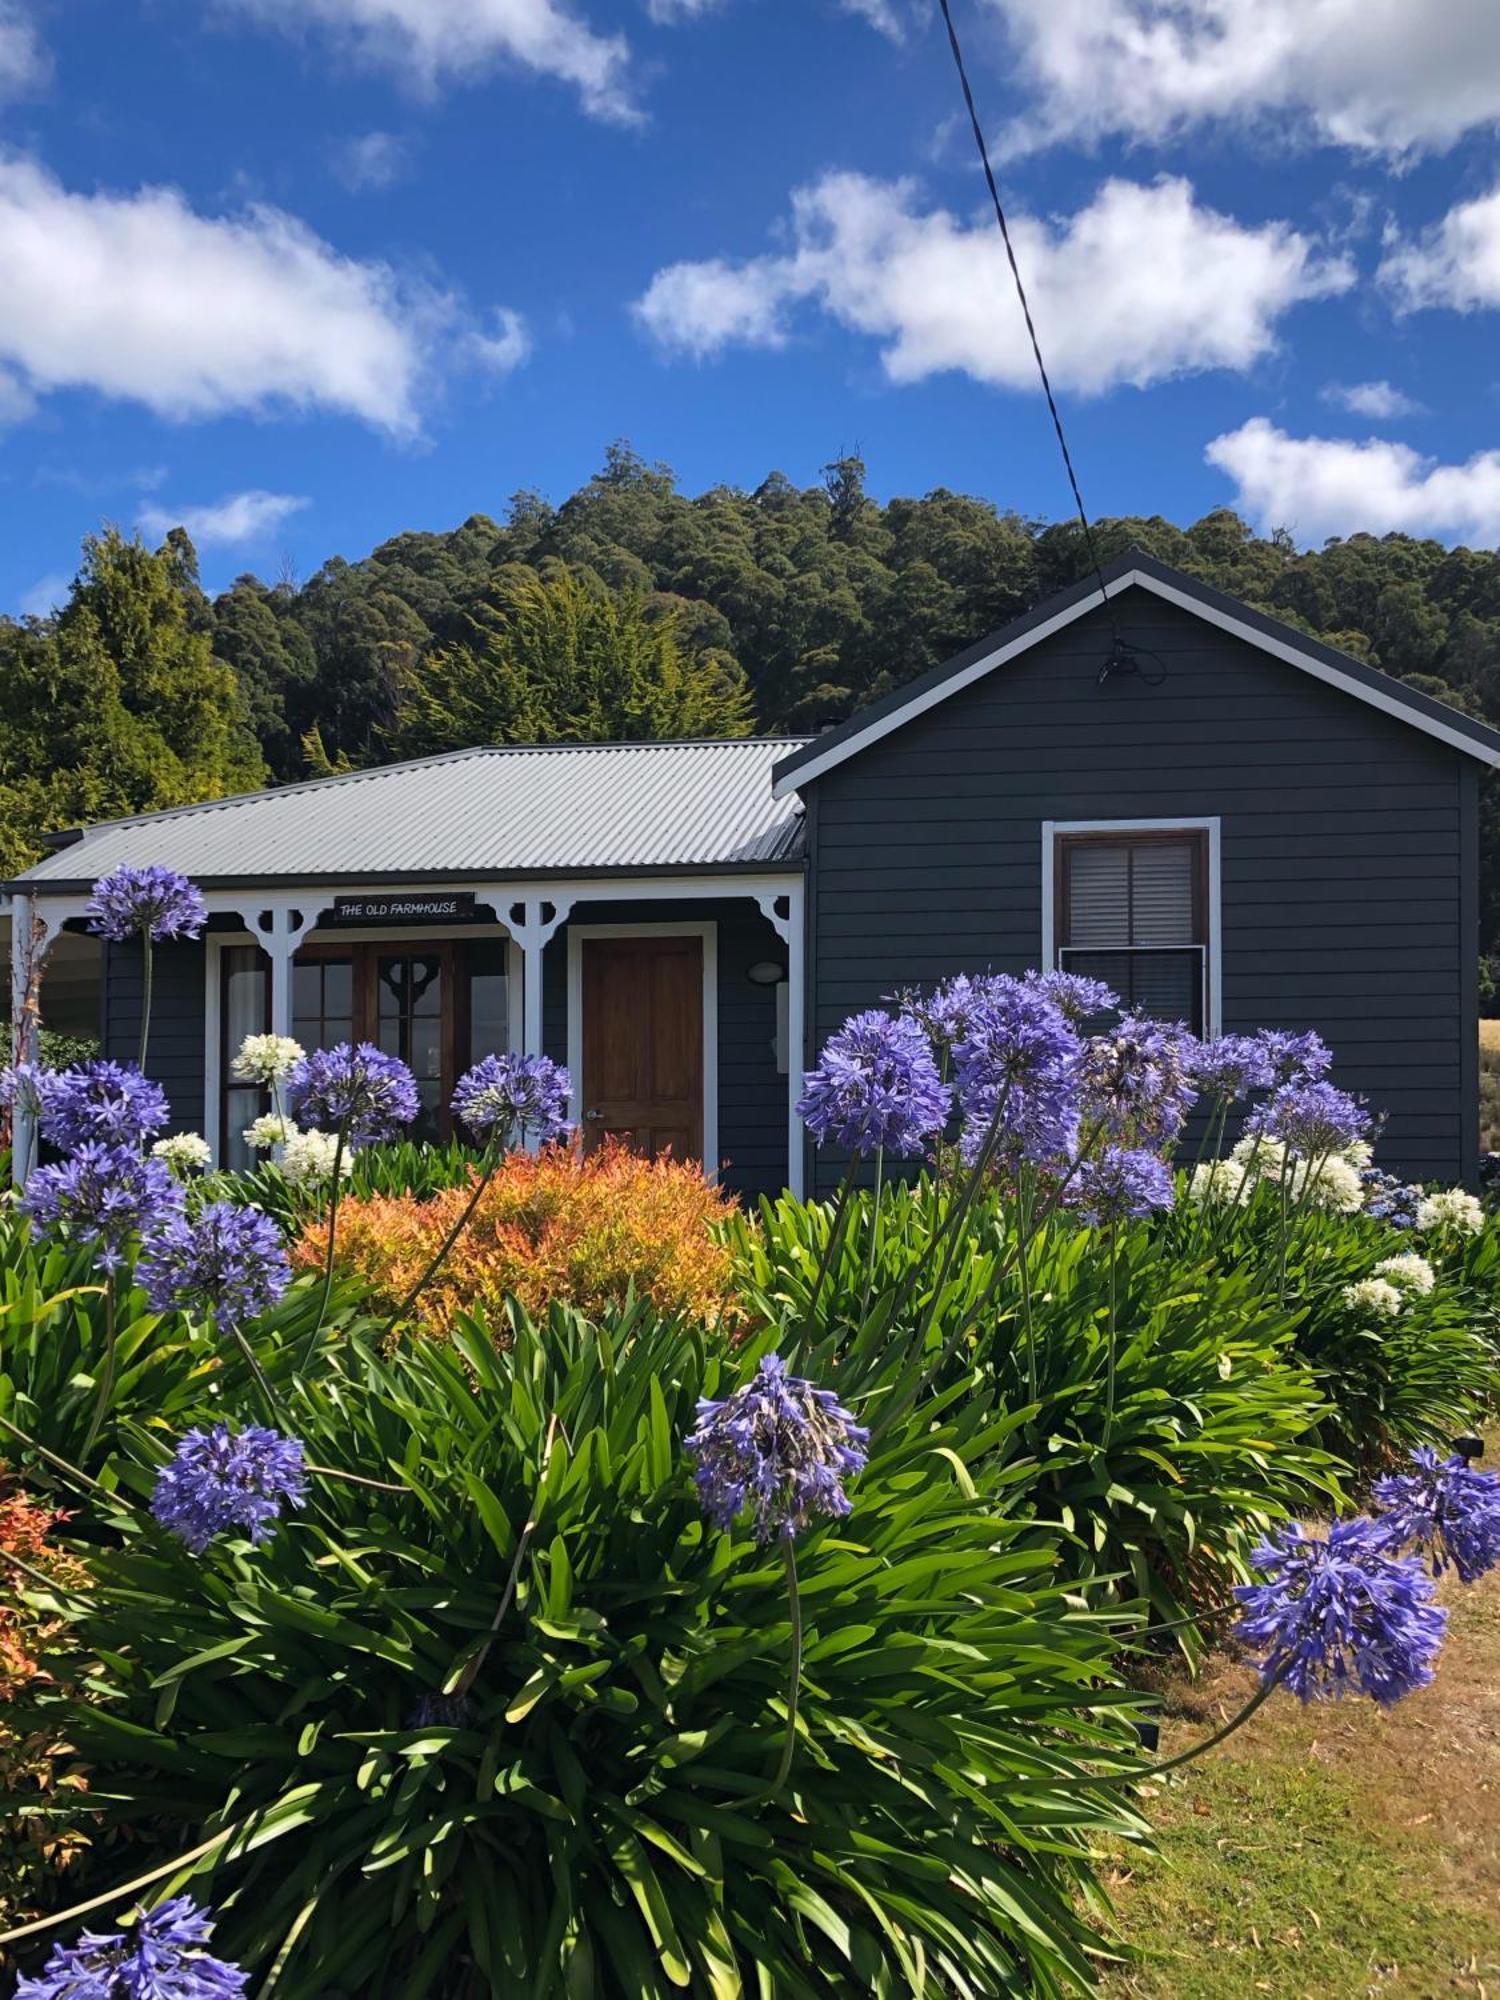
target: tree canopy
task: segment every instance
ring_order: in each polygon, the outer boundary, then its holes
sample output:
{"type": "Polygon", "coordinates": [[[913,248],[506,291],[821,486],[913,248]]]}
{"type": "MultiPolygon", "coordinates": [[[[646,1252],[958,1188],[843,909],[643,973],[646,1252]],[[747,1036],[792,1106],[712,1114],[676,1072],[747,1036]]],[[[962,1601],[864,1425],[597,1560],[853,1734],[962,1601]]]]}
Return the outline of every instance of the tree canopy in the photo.
{"type": "MultiPolygon", "coordinates": [[[[838,458],[810,488],[772,472],[757,488],[682,493],[669,469],[616,444],[598,473],[558,506],[530,491],[514,495],[499,519],[476,513],[449,532],[403,532],[355,563],[334,558],[299,586],[243,576],[212,602],[200,591],[191,544],[179,530],[155,553],[110,531],[90,541],[68,606],[52,620],[0,621],[0,859],[10,868],[30,857],[42,829],[233,789],[480,742],[719,734],[811,728],[852,713],[1088,571],[1077,523],[1046,524],[948,490],[876,502],[857,456],[838,458]]],[[[1104,557],[1135,545],[1468,711],[1500,723],[1500,555],[1399,535],[1356,535],[1304,552],[1282,533],[1260,536],[1223,508],[1182,529],[1159,516],[1105,518],[1095,530],[1104,557]]],[[[1500,802],[1486,809],[1486,937],[1500,933],[1500,802]]]]}

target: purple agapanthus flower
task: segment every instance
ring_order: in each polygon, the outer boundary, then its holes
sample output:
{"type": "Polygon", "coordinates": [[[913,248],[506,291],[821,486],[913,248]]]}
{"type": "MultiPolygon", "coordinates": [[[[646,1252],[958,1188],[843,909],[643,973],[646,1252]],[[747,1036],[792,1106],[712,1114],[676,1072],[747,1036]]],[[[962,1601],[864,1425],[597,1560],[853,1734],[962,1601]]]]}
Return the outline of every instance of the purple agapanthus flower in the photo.
{"type": "Polygon", "coordinates": [[[1354,1098],[1324,1080],[1283,1085],[1266,1101],[1256,1106],[1246,1120],[1246,1133],[1277,1139],[1291,1151],[1307,1159],[1318,1159],[1343,1150],[1368,1134],[1372,1123],[1370,1113],[1354,1098]]]}
{"type": "Polygon", "coordinates": [[[765,1355],[753,1380],[723,1400],[699,1400],[696,1427],[684,1444],[697,1460],[696,1481],[704,1508],[717,1527],[728,1529],[748,1505],[757,1540],[792,1539],[814,1513],[838,1518],[851,1512],[843,1482],[865,1467],[869,1434],[831,1393],[787,1372],[779,1355],[765,1355]]]}
{"type": "Polygon", "coordinates": [[[331,1131],[342,1129],[352,1143],[389,1139],[419,1116],[420,1100],[415,1079],[406,1064],[366,1041],[312,1052],[294,1065],[286,1082],[289,1113],[302,1126],[331,1131]]]}
{"type": "Polygon", "coordinates": [[[74,1945],[55,1944],[41,1973],[20,1979],[14,2000],[240,2000],[247,1992],[248,1975],[233,1964],[213,1957],[204,1948],[213,1930],[213,1920],[188,1896],[177,1896],[140,1915],[130,1931],[99,1934],[84,1931],[74,1945]]]}
{"type": "Polygon", "coordinates": [[[1432,1581],[1419,1559],[1392,1557],[1379,1525],[1365,1517],[1333,1523],[1324,1539],[1307,1535],[1295,1522],[1284,1525],[1252,1557],[1264,1580],[1236,1588],[1244,1610],[1236,1635],[1259,1655],[1262,1677],[1281,1680],[1304,1703],[1361,1691],[1385,1706],[1431,1683],[1448,1613],[1434,1602],[1432,1581]]]}
{"type": "Polygon", "coordinates": [[[1395,1176],[1373,1167],[1362,1170],[1360,1177],[1365,1189],[1364,1207],[1367,1213],[1397,1229],[1413,1229],[1416,1224],[1418,1204],[1423,1197],[1421,1185],[1403,1183],[1395,1176]]]}
{"type": "Polygon", "coordinates": [[[1201,1042],[1192,1053],[1190,1067],[1192,1081],[1199,1092],[1224,1104],[1237,1102],[1252,1091],[1271,1087],[1275,1079],[1275,1066],[1261,1035],[1230,1034],[1201,1042]]]}
{"type": "Polygon", "coordinates": [[[1104,981],[1060,969],[1034,970],[1025,974],[1023,983],[1053,1001],[1067,1019],[1075,1023],[1118,1010],[1121,1003],[1119,995],[1104,981]]]}
{"type": "Polygon", "coordinates": [[[39,1126],[43,1137],[59,1150],[70,1151],[89,1142],[138,1148],[168,1124],[171,1110],[163,1089],[134,1066],[96,1059],[68,1069],[37,1072],[39,1126]]]}
{"type": "Polygon", "coordinates": [[[1057,1003],[1031,983],[1001,975],[992,980],[963,1037],[953,1046],[957,1098],[963,1117],[964,1158],[974,1161],[989,1149],[1002,1156],[1050,1168],[1071,1157],[1078,1137],[1078,1063],[1082,1044],[1057,1003]]]}
{"type": "Polygon", "coordinates": [[[1268,1087],[1278,1089],[1288,1084],[1317,1081],[1327,1075],[1332,1065],[1332,1051],[1315,1031],[1292,1032],[1272,1029],[1261,1029],[1254,1038],[1259,1044],[1270,1071],[1268,1087]]]}
{"type": "Polygon", "coordinates": [[[1179,1135],[1197,1093],[1190,1069],[1197,1042],[1181,1024],[1163,1022],[1138,1013],[1124,1015],[1114,1029],[1087,1041],[1082,1059],[1084,1119],[1117,1139],[1163,1146],[1179,1135]]]}
{"type": "Polygon", "coordinates": [[[1144,1149],[1107,1145],[1079,1166],[1071,1199],[1079,1214],[1092,1226],[1099,1227],[1139,1218],[1174,1205],[1174,1186],[1171,1173],[1158,1155],[1144,1149]]]}
{"type": "Polygon", "coordinates": [[[99,1265],[111,1273],[124,1264],[128,1239],[181,1214],[182,1187],[163,1161],[143,1157],[130,1148],[86,1140],[64,1161],[35,1168],[26,1183],[19,1202],[37,1239],[57,1233],[73,1241],[96,1246],[99,1265]]]}
{"type": "Polygon", "coordinates": [[[1500,1563],[1500,1474],[1473,1469],[1463,1457],[1456,1455],[1440,1461],[1433,1447],[1418,1447],[1411,1455],[1411,1470],[1381,1478],[1372,1489],[1379,1515],[1377,1523],[1391,1549],[1413,1548],[1430,1558],[1434,1576],[1453,1566],[1462,1582],[1471,1583],[1500,1563]]]}
{"type": "Polygon", "coordinates": [[[138,869],[124,864],[96,882],[85,915],[90,931],[118,943],[142,936],[155,940],[199,937],[207,921],[207,910],[201,893],[187,877],[157,864],[138,869]]]}
{"type": "Polygon", "coordinates": [[[863,1157],[881,1151],[902,1157],[920,1155],[947,1121],[951,1095],[941,1080],[928,1038],[913,1017],[872,1010],[853,1015],[825,1044],[817,1066],[804,1074],[804,1091],[796,1110],[819,1145],[831,1142],[863,1157]]]}
{"type": "Polygon", "coordinates": [[[914,1015],[940,1045],[950,1047],[968,1034],[975,1018],[996,985],[997,975],[960,973],[943,982],[929,993],[903,1002],[903,1011],[914,1015]]]}
{"type": "Polygon", "coordinates": [[[181,1538],[194,1555],[202,1554],[216,1535],[240,1528],[256,1546],[268,1541],[284,1502],[300,1508],[306,1497],[305,1449],[299,1440],[266,1427],[248,1427],[236,1434],[221,1422],[210,1430],[196,1429],[182,1436],[171,1461],[160,1472],[152,1495],[151,1510],[158,1523],[181,1538]]]}
{"type": "Polygon", "coordinates": [[[543,1142],[561,1139],[572,1130],[566,1113],[572,1089],[569,1072],[544,1055],[493,1054],[485,1056],[459,1079],[452,1097],[452,1110],[475,1136],[485,1138],[496,1135],[506,1142],[513,1138],[534,1137],[543,1142]]]}
{"type": "Polygon", "coordinates": [[[214,1313],[223,1328],[237,1327],[269,1308],[284,1294],[291,1280],[291,1266],[275,1222],[259,1208],[218,1201],[207,1204],[191,1217],[181,1208],[146,1235],[136,1275],[156,1311],[203,1309],[214,1313]]]}

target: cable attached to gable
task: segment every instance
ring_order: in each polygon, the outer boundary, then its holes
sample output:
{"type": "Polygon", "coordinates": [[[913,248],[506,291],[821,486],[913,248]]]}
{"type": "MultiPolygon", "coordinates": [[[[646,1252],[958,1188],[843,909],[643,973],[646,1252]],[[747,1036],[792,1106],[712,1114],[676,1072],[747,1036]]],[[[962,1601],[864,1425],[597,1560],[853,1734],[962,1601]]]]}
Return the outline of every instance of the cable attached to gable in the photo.
{"type": "Polygon", "coordinates": [[[1103,663],[1098,677],[1101,684],[1113,673],[1140,673],[1139,664],[1123,639],[1105,582],[1093,530],[1085,505],[1014,248],[948,0],[939,2],[968,115],[1047,403],[1091,563],[1111,627],[1113,642],[1110,657],[1103,663]]]}

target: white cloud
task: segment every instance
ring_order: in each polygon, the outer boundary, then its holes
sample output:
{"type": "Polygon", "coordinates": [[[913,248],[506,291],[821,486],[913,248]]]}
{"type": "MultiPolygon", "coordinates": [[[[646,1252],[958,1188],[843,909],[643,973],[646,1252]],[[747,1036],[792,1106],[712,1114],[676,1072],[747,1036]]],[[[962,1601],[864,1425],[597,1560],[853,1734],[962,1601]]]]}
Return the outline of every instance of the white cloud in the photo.
{"type": "Polygon", "coordinates": [[[1011,53],[1034,96],[1033,110],[1006,136],[1012,149],[1062,140],[1095,141],[1113,133],[1156,144],[1205,124],[1273,122],[1302,137],[1389,156],[1449,147],[1465,134],[1500,122],[1500,9],[1493,0],[1444,0],[1436,7],[1413,0],[1155,0],[988,0],[1008,33],[1011,53]]]}
{"type": "Polygon", "coordinates": [[[724,0],[646,0],[646,10],[649,17],[658,24],[669,25],[685,20],[695,19],[719,7],[724,0]]]}
{"type": "Polygon", "coordinates": [[[905,37],[904,24],[892,0],[839,0],[842,10],[861,19],[892,41],[902,41],[905,37]]]}
{"type": "Polygon", "coordinates": [[[333,148],[331,164],[336,177],[349,192],[379,191],[388,189],[405,175],[408,165],[408,151],[405,141],[397,135],[377,130],[345,140],[333,148]]]}
{"type": "Polygon", "coordinates": [[[61,573],[50,573],[41,578],[22,594],[19,606],[21,615],[44,618],[67,602],[71,586],[71,579],[61,573]]]}
{"type": "Polygon", "coordinates": [[[1391,239],[1377,274],[1380,281],[1392,294],[1399,310],[1441,306],[1465,310],[1500,306],[1500,189],[1454,206],[1439,223],[1415,240],[1391,239]]]}
{"type": "Polygon", "coordinates": [[[0,100],[21,96],[39,86],[49,74],[50,65],[34,24],[17,0],[0,0],[0,100]]]}
{"type": "MultiPolygon", "coordinates": [[[[702,358],[735,344],[777,348],[790,338],[796,306],[811,302],[843,325],[883,341],[882,360],[889,379],[906,384],[951,369],[996,386],[1032,387],[1035,368],[998,233],[987,214],[965,223],[942,209],[921,210],[914,185],[836,172],[793,195],[791,249],[734,263],[723,259],[679,263],[659,271],[633,311],[663,349],[702,358]]],[[[1085,209],[1056,222],[1018,215],[1011,228],[1051,373],[1059,383],[1089,393],[1211,368],[1246,369],[1275,345],[1275,322],[1293,303],[1349,289],[1354,272],[1345,258],[1324,256],[1310,240],[1279,221],[1251,228],[1197,203],[1190,183],[1165,177],[1148,186],[1110,179],[1085,209]]]]}
{"type": "Polygon", "coordinates": [[[161,540],[173,527],[182,526],[198,546],[234,546],[265,541],[288,517],[312,504],[306,497],[253,489],[230,494],[213,503],[174,509],[153,503],[141,508],[137,522],[145,534],[161,540]]]}
{"type": "Polygon", "coordinates": [[[1330,382],[1319,392],[1323,400],[1354,414],[1382,421],[1421,413],[1424,406],[1386,380],[1349,384],[1330,382]]]}
{"type": "Polygon", "coordinates": [[[130,193],[74,194],[33,161],[0,157],[0,272],[4,273],[0,334],[0,416],[24,414],[24,402],[57,390],[82,389],[143,404],[162,417],[188,421],[234,412],[327,411],[350,415],[395,434],[412,435],[441,363],[450,362],[474,327],[473,317],[455,296],[405,285],[387,265],[344,258],[291,214],[261,205],[229,218],[198,215],[175,188],[148,188],[130,193]]]}
{"type": "Polygon", "coordinates": [[[1462,464],[1441,464],[1399,443],[1373,438],[1364,441],[1290,436],[1262,417],[1212,440],[1205,451],[1209,462],[1228,474],[1237,487],[1237,506],[1262,528],[1286,527],[1303,544],[1361,531],[1376,534],[1398,531],[1491,545],[1500,539],[1500,450],[1482,451],[1462,464]]]}
{"type": "Polygon", "coordinates": [[[531,335],[524,318],[512,310],[500,308],[493,315],[494,330],[490,333],[476,327],[467,334],[467,348],[473,359],[480,365],[500,375],[508,374],[525,362],[532,351],[531,335]]]}
{"type": "Polygon", "coordinates": [[[228,0],[243,10],[299,33],[319,24],[349,42],[361,58],[391,69],[423,89],[434,89],[447,80],[464,81],[508,63],[576,87],[586,111],[622,123],[638,117],[630,90],[628,43],[620,34],[600,35],[557,0],[228,0]]]}

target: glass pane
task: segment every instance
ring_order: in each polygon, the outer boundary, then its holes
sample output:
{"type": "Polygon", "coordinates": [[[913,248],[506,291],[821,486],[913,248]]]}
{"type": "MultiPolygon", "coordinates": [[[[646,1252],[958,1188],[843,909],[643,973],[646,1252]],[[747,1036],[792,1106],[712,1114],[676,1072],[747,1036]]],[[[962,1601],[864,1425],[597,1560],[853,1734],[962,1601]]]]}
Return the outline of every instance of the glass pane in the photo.
{"type": "Polygon", "coordinates": [[[266,1102],[259,1090],[236,1087],[224,1093],[224,1138],[221,1164],[239,1172],[256,1167],[262,1157],[244,1144],[243,1131],[266,1109],[266,1102]]]}
{"type": "MultiPolygon", "coordinates": [[[[1179,951],[1100,951],[1068,949],[1058,954],[1064,969],[1107,982],[1118,994],[1127,1010],[1137,1010],[1160,1020],[1185,1022],[1195,1032],[1202,1032],[1203,952],[1195,947],[1179,951]]],[[[1089,1023],[1094,1030],[1100,1023],[1089,1023]]]]}
{"type": "Polygon", "coordinates": [[[410,1025],[408,1062],[418,1079],[441,1079],[442,1047],[442,1025],[439,1019],[417,1016],[410,1025]]]}
{"type": "Polygon", "coordinates": [[[504,1052],[509,1044],[509,1003],[508,980],[504,974],[477,971],[470,978],[470,1063],[476,1062],[486,1054],[504,1052]]]}
{"type": "Polygon", "coordinates": [[[323,963],[324,984],[323,991],[323,1010],[325,1017],[336,1018],[352,1027],[353,1003],[353,968],[351,959],[325,959],[323,963]]]}
{"type": "Polygon", "coordinates": [[[222,995],[221,1009],[224,1061],[219,1130],[221,1165],[240,1170],[256,1164],[241,1136],[243,1128],[266,1108],[268,1100],[258,1089],[233,1086],[228,1067],[246,1036],[266,1031],[269,1018],[269,963],[257,945],[226,947],[221,956],[222,995]]]}
{"type": "Polygon", "coordinates": [[[293,963],[292,1000],[294,1020],[311,1022],[321,1018],[322,966],[320,962],[293,963]]]}

